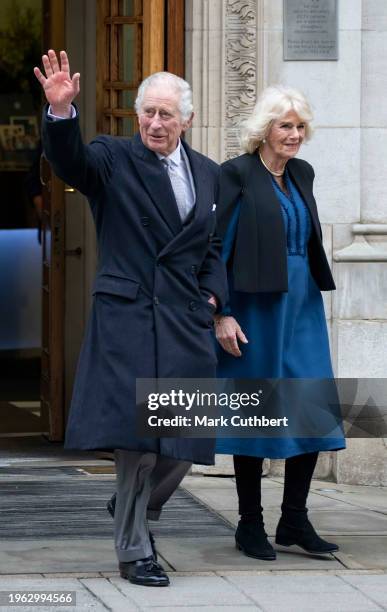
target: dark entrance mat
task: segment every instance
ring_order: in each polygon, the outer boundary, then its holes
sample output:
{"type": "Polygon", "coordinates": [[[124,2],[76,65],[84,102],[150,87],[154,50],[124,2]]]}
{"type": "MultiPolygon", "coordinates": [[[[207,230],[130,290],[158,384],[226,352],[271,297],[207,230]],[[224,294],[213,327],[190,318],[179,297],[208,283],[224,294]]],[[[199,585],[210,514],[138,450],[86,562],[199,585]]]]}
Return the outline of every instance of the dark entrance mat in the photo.
{"type": "Polygon", "coordinates": [[[40,408],[36,409],[22,408],[12,403],[13,402],[0,401],[0,434],[5,435],[28,432],[29,433],[39,433],[47,431],[49,427],[47,419],[42,417],[40,408]]]}
{"type": "MultiPolygon", "coordinates": [[[[56,468],[29,468],[26,473],[26,468],[4,468],[0,470],[0,539],[52,539],[113,538],[113,522],[106,510],[106,502],[115,490],[115,483],[113,478],[96,478],[84,475],[75,468],[56,468]],[[27,473],[34,479],[27,480],[27,473]]],[[[226,536],[233,533],[233,529],[221,518],[182,489],[178,489],[166,505],[160,521],[151,523],[151,527],[156,536],[193,538],[199,536],[226,536]]]]}

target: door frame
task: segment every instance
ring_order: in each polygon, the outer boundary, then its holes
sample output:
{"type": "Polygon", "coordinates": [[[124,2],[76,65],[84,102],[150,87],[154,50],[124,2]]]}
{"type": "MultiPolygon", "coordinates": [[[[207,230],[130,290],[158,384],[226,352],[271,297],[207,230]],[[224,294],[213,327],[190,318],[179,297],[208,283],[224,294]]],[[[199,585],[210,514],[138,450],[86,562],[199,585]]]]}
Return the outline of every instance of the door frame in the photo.
{"type": "MultiPolygon", "coordinates": [[[[48,414],[49,424],[49,440],[54,441],[63,440],[64,432],[64,302],[65,259],[64,255],[65,243],[65,195],[63,182],[54,175],[46,161],[42,160],[41,176],[43,184],[42,245],[42,355],[41,370],[41,409],[43,414],[48,414]]],[[[43,0],[43,49],[63,49],[65,44],[65,0],[43,0]]]]}

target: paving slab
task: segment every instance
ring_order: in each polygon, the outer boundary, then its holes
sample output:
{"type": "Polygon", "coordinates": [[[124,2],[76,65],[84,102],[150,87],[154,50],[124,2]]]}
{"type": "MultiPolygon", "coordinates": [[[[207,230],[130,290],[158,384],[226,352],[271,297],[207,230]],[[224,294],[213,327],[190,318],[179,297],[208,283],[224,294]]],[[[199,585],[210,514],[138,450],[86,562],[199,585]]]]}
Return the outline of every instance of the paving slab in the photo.
{"type": "Polygon", "coordinates": [[[360,591],[370,599],[387,609],[387,573],[382,575],[362,575],[342,576],[341,579],[347,583],[353,586],[360,591]]]}
{"type": "Polygon", "coordinates": [[[122,593],[141,607],[169,607],[170,611],[176,606],[233,606],[236,611],[242,605],[252,605],[252,601],[235,586],[222,577],[214,576],[209,577],[203,576],[176,577],[171,575],[171,586],[167,588],[147,589],[119,578],[112,578],[111,583],[117,586],[122,593]]]}
{"type": "MultiPolygon", "coordinates": [[[[263,609],[256,605],[250,605],[238,604],[238,606],[224,604],[219,606],[173,606],[173,612],[218,612],[221,610],[225,610],[231,612],[235,612],[240,610],[243,612],[258,612],[263,609]]],[[[148,612],[156,610],[161,612],[163,611],[168,612],[172,611],[171,610],[170,606],[157,606],[156,608],[152,606],[153,607],[142,607],[141,610],[148,612]]]]}
{"type": "MultiPolygon", "coordinates": [[[[212,489],[195,486],[191,488],[190,492],[198,499],[212,509],[217,511],[230,510],[238,511],[238,500],[236,490],[229,487],[212,489]]],[[[322,495],[314,494],[308,495],[308,508],[312,511],[316,510],[343,511],[354,511],[353,506],[343,501],[328,498],[322,495]]],[[[272,512],[275,508],[277,515],[280,511],[282,500],[283,492],[281,488],[277,487],[270,487],[262,492],[262,504],[266,512],[272,512]]],[[[186,488],[186,484],[183,480],[183,488],[186,488]]]]}
{"type": "MultiPolygon", "coordinates": [[[[312,480],[311,489],[314,489],[318,490],[327,488],[344,493],[356,492],[360,490],[373,491],[378,491],[382,493],[385,489],[385,487],[377,485],[362,485],[339,483],[323,480],[317,478],[312,480]]],[[[276,481],[282,481],[276,477],[272,479],[276,481]]]]}
{"type": "Polygon", "coordinates": [[[355,592],[344,596],[340,596],[336,593],[322,593],[318,594],[302,593],[293,593],[290,595],[285,592],[279,592],[277,590],[271,594],[264,596],[257,593],[256,598],[257,604],[266,612],[367,612],[381,612],[383,608],[370,600],[359,592],[355,592]]]}
{"type": "Polygon", "coordinates": [[[354,505],[360,507],[367,508],[371,510],[379,511],[387,514],[387,487],[365,486],[346,485],[313,480],[312,482],[311,491],[323,495],[328,498],[354,505]]]}
{"type": "Polygon", "coordinates": [[[214,490],[217,489],[226,489],[235,490],[235,478],[227,477],[223,477],[192,475],[186,475],[183,480],[184,488],[190,491],[197,488],[214,490]]]}
{"type": "Polygon", "coordinates": [[[349,582],[345,582],[339,577],[335,575],[321,575],[317,576],[313,575],[290,575],[282,576],[276,575],[257,576],[253,581],[250,576],[241,576],[233,575],[227,576],[227,581],[236,586],[244,592],[252,596],[258,592],[261,594],[270,594],[276,591],[289,594],[296,593],[330,593],[345,594],[354,593],[355,589],[349,582]]]}
{"type": "Polygon", "coordinates": [[[234,574],[226,577],[228,581],[234,584],[266,610],[284,611],[293,610],[321,610],[332,612],[336,610],[351,610],[352,612],[360,610],[377,610],[384,609],[387,593],[387,575],[342,575],[338,576],[322,575],[318,576],[312,575],[293,576],[287,575],[257,576],[254,580],[249,576],[239,576],[234,574]]]}
{"type": "MultiPolygon", "coordinates": [[[[98,612],[107,608],[92,594],[83,586],[79,580],[73,579],[30,578],[25,576],[22,578],[8,578],[0,577],[0,591],[14,591],[27,593],[37,591],[51,591],[55,592],[72,591],[76,592],[76,610],[91,610],[98,612]]],[[[17,610],[24,610],[28,609],[32,611],[43,610],[51,610],[68,612],[74,607],[64,606],[46,606],[42,607],[34,606],[25,606],[21,607],[17,606],[17,610]]]]}
{"type": "Polygon", "coordinates": [[[343,567],[347,568],[345,569],[360,570],[365,570],[365,566],[362,564],[358,562],[360,561],[355,560],[351,554],[346,554],[343,550],[339,550],[334,553],[334,557],[343,564],[343,567]]]}
{"type": "MultiPolygon", "coordinates": [[[[224,577],[233,576],[303,576],[305,579],[309,576],[336,576],[359,575],[378,575],[385,574],[384,570],[352,569],[347,569],[344,567],[332,569],[314,569],[310,571],[305,568],[301,570],[293,569],[278,569],[270,566],[271,569],[261,569],[261,568],[250,570],[220,570],[213,573],[224,577]]],[[[185,575],[190,574],[187,572],[179,572],[185,575]]]]}
{"type": "MultiPolygon", "coordinates": [[[[310,510],[318,509],[335,510],[353,510],[353,506],[345,501],[331,498],[321,494],[313,493],[309,493],[307,501],[307,505],[310,510]]],[[[271,488],[262,492],[262,504],[265,509],[274,507],[279,509],[282,503],[283,491],[282,489],[277,489],[271,488]]]]}
{"type": "Polygon", "coordinates": [[[361,491],[347,492],[331,497],[331,494],[327,494],[325,497],[335,501],[342,501],[354,507],[364,508],[387,515],[387,491],[376,491],[374,490],[369,492],[365,491],[361,491]]]}
{"type": "Polygon", "coordinates": [[[310,516],[316,528],[323,533],[349,535],[351,534],[356,535],[370,535],[375,534],[387,536],[387,516],[370,510],[358,508],[354,510],[335,510],[334,512],[322,510],[312,510],[310,516]]]}
{"type": "Polygon", "coordinates": [[[342,580],[351,585],[361,590],[367,589],[368,590],[379,591],[383,591],[387,594],[387,573],[369,574],[371,573],[364,573],[359,574],[358,572],[355,574],[346,574],[342,576],[342,580]]]}
{"type": "Polygon", "coordinates": [[[122,593],[121,589],[110,581],[102,578],[95,578],[93,579],[83,579],[80,581],[99,601],[105,605],[107,609],[116,612],[131,612],[138,611],[138,605],[126,595],[122,593]]]}
{"type": "Polygon", "coordinates": [[[254,580],[246,576],[230,576],[226,578],[266,610],[307,610],[322,610],[332,612],[336,610],[348,610],[352,612],[360,610],[379,610],[380,608],[375,600],[371,600],[366,593],[361,593],[354,587],[335,576],[277,576],[259,576],[254,580]]]}
{"type": "Polygon", "coordinates": [[[275,561],[264,561],[247,557],[241,552],[236,550],[233,538],[225,537],[197,537],[192,542],[175,538],[159,538],[157,542],[160,553],[166,558],[176,571],[235,570],[255,569],[259,570],[280,569],[295,569],[299,570],[328,569],[332,570],[342,569],[343,565],[332,556],[312,556],[297,549],[291,552],[280,553],[275,561]]]}
{"type": "MultiPolygon", "coordinates": [[[[197,474],[185,476],[183,483],[184,487],[188,490],[195,488],[208,488],[212,490],[219,488],[227,488],[235,490],[235,476],[220,477],[212,476],[205,476],[197,474]]],[[[273,488],[280,490],[283,486],[283,481],[266,477],[263,477],[261,482],[262,490],[273,488]]]]}
{"type": "MultiPolygon", "coordinates": [[[[362,566],[369,569],[376,569],[387,570],[387,536],[335,536],[335,542],[340,546],[340,550],[344,552],[362,566]]],[[[387,576],[386,581],[387,584],[387,576]]]]}
{"type": "MultiPolygon", "coordinates": [[[[310,519],[312,523],[319,535],[335,538],[339,535],[351,535],[355,536],[362,535],[387,535],[387,515],[360,508],[347,510],[337,509],[322,510],[311,508],[309,514],[310,519]]],[[[265,527],[268,535],[274,536],[280,515],[280,508],[266,508],[264,512],[265,527]]]]}
{"type": "Polygon", "coordinates": [[[57,573],[53,572],[41,574],[42,577],[51,578],[51,579],[60,578],[75,578],[79,579],[84,578],[100,578],[104,575],[100,572],[65,572],[57,573]]]}
{"type": "MultiPolygon", "coordinates": [[[[387,515],[345,502],[345,494],[337,493],[340,498],[330,497],[321,490],[325,487],[330,488],[331,483],[320,482],[316,482],[315,492],[310,493],[308,500],[308,505],[312,522],[320,534],[327,537],[345,534],[352,535],[366,534],[370,535],[383,534],[387,535],[387,515]]],[[[236,491],[230,486],[219,488],[216,482],[213,488],[208,487],[208,481],[205,487],[201,486],[206,479],[202,477],[191,476],[187,487],[196,498],[216,512],[232,525],[236,526],[239,520],[236,491]]],[[[276,482],[276,486],[267,486],[268,483],[273,483],[272,479],[264,479],[267,488],[263,490],[264,519],[267,532],[269,536],[274,537],[280,514],[280,507],[282,499],[282,480],[276,482]]],[[[374,495],[385,497],[387,502],[387,496],[376,487],[372,487],[374,495]]],[[[366,487],[358,487],[354,489],[363,489],[366,487]]],[[[186,486],[185,479],[182,486],[186,486]]],[[[218,478],[217,481],[226,480],[218,478]]]]}
{"type": "Polygon", "coordinates": [[[117,571],[117,563],[114,550],[113,543],[110,539],[57,540],[53,539],[27,540],[2,540],[0,542],[0,575],[5,573],[26,574],[31,572],[44,574],[53,573],[74,572],[83,574],[90,572],[117,571]]]}
{"type": "MultiPolygon", "coordinates": [[[[190,493],[203,503],[208,507],[216,511],[227,510],[236,510],[238,507],[238,502],[236,490],[235,488],[217,488],[212,490],[208,488],[202,488],[196,487],[191,489],[190,493]]],[[[186,488],[184,481],[183,488],[186,488]]]]}

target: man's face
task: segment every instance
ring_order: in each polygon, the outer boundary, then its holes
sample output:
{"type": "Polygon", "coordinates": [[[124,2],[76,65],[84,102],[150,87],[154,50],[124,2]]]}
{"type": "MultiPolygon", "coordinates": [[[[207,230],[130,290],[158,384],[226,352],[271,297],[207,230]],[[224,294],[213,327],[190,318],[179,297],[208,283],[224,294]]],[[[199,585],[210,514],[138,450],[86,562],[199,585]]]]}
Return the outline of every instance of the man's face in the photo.
{"type": "Polygon", "coordinates": [[[179,108],[179,102],[180,94],[167,84],[155,86],[149,85],[145,92],[138,118],[140,135],[143,143],[148,149],[165,156],[169,155],[176,149],[181,133],[189,128],[191,124],[193,114],[188,121],[183,121],[181,115],[179,108]]]}

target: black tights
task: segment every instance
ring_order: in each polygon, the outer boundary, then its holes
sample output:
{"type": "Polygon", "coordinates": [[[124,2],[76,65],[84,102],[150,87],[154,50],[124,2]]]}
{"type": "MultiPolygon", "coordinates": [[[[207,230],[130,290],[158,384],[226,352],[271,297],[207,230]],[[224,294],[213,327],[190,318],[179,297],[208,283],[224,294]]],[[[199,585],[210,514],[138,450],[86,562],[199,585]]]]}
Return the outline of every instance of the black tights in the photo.
{"type": "MultiPolygon", "coordinates": [[[[262,515],[261,496],[261,482],[263,458],[240,455],[233,455],[236,480],[236,485],[239,502],[239,512],[242,522],[260,520],[262,515]]],[[[283,501],[282,508],[287,509],[302,510],[306,509],[306,502],[318,456],[318,451],[288,458],[285,462],[285,475],[283,501]]]]}

